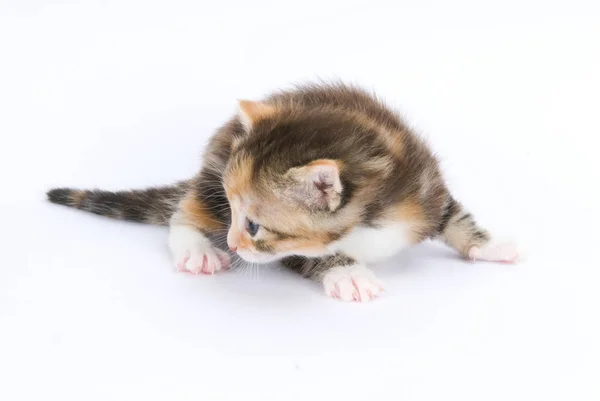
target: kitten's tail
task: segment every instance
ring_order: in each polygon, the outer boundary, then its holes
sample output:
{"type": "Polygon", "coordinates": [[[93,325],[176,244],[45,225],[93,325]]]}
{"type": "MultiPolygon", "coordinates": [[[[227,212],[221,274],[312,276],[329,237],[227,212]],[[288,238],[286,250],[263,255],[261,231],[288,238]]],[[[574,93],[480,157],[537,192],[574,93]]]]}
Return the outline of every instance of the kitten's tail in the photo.
{"type": "Polygon", "coordinates": [[[150,188],[142,190],[119,191],[115,192],[100,190],[82,190],[67,188],[55,188],[47,192],[48,200],[54,203],[64,205],[93,213],[99,215],[119,219],[161,225],[168,225],[171,216],[176,208],[179,201],[184,195],[188,187],[188,182],[184,181],[171,186],[150,188]]]}

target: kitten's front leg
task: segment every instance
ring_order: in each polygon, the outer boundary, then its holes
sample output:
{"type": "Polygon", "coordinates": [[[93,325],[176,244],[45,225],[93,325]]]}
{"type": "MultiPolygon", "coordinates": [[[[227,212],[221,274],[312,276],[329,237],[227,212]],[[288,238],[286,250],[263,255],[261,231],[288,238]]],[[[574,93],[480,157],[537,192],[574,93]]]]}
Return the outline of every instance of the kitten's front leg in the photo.
{"type": "Polygon", "coordinates": [[[194,274],[213,274],[229,267],[230,263],[229,255],[225,252],[213,246],[210,240],[202,233],[198,231],[192,226],[179,224],[170,225],[169,244],[178,272],[188,272],[194,274]]]}
{"type": "Polygon", "coordinates": [[[310,259],[296,256],[287,258],[282,261],[285,265],[299,272],[305,276],[323,284],[325,293],[330,296],[345,301],[350,301],[367,302],[379,296],[384,290],[382,284],[375,276],[372,271],[363,264],[349,257],[342,254],[310,259]]]}
{"type": "Polygon", "coordinates": [[[223,229],[224,225],[211,213],[209,208],[191,191],[180,202],[170,221],[169,244],[178,271],[196,274],[213,274],[230,266],[230,258],[227,253],[215,247],[204,233],[223,229]]]}

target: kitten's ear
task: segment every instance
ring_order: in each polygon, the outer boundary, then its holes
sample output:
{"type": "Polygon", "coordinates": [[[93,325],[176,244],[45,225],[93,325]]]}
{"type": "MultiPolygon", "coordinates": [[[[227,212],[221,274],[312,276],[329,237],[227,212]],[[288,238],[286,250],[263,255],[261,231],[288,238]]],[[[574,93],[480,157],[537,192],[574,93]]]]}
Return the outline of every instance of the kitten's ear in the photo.
{"type": "Polygon", "coordinates": [[[333,211],[337,209],[341,203],[342,187],[340,176],[339,162],[328,159],[320,159],[301,167],[291,168],[286,174],[286,178],[290,179],[287,189],[292,198],[311,207],[333,211]]]}
{"type": "Polygon", "coordinates": [[[239,116],[242,123],[247,131],[250,131],[255,124],[259,121],[263,119],[268,118],[275,114],[276,110],[275,107],[262,102],[257,101],[243,100],[238,100],[239,106],[239,116]]]}

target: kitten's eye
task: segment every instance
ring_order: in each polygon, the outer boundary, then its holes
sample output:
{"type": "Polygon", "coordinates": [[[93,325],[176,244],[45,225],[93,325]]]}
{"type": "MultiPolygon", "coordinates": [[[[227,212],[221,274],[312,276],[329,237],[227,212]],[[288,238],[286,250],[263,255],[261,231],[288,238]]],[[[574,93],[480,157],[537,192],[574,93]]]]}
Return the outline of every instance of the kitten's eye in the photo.
{"type": "Polygon", "coordinates": [[[248,219],[246,219],[246,231],[252,236],[256,235],[257,232],[260,226],[260,225],[248,219]]]}

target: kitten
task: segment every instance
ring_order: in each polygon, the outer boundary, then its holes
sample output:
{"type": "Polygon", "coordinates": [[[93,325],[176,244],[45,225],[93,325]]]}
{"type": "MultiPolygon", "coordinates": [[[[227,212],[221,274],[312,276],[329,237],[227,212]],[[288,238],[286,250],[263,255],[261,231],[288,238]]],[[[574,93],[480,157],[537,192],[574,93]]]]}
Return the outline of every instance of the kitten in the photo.
{"type": "Polygon", "coordinates": [[[194,178],[161,188],[115,192],[58,188],[47,192],[50,201],[109,217],[170,226],[169,244],[179,271],[210,274],[226,269],[230,264],[230,256],[212,244],[207,235],[228,230],[227,241],[229,248],[247,261],[263,263],[281,259],[283,264],[322,284],[328,295],[346,301],[366,301],[377,297],[384,288],[366,264],[389,257],[403,248],[429,238],[442,240],[466,258],[514,263],[519,255],[513,244],[497,245],[490,242],[490,236],[450,194],[440,173],[438,163],[430,150],[402,121],[399,116],[370,94],[362,90],[341,84],[318,84],[276,93],[262,101],[239,100],[239,113],[217,131],[206,150],[202,169],[194,178]]]}

